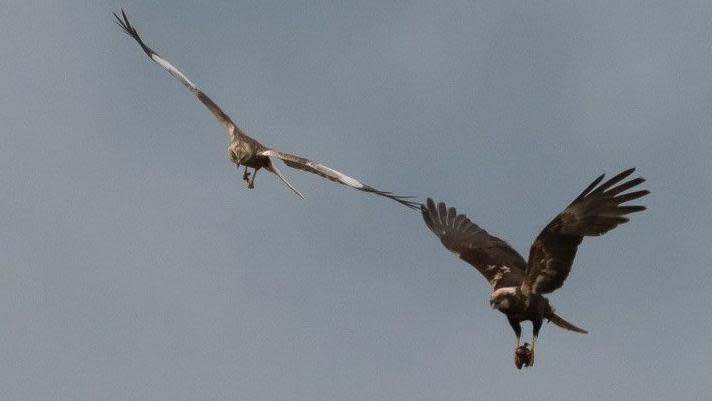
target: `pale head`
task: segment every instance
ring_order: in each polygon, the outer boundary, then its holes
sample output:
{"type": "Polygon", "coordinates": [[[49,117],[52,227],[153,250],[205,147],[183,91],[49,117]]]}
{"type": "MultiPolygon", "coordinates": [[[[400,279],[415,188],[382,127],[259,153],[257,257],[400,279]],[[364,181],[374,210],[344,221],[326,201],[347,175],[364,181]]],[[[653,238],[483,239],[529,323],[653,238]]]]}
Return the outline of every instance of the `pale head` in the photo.
{"type": "Polygon", "coordinates": [[[517,300],[517,287],[503,287],[496,290],[491,293],[490,304],[492,307],[504,312],[508,310],[516,304],[517,300]]]}
{"type": "Polygon", "coordinates": [[[252,154],[250,150],[246,145],[236,142],[232,142],[228,148],[228,156],[232,162],[238,165],[244,164],[246,162],[251,158],[252,154]]]}

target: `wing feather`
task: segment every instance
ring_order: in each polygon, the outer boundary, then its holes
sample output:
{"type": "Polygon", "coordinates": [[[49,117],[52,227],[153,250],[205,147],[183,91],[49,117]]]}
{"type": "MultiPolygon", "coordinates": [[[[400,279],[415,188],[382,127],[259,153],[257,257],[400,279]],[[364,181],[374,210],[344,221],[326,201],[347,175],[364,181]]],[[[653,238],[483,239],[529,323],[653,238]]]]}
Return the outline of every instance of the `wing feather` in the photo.
{"type": "Polygon", "coordinates": [[[270,163],[268,164],[266,168],[270,171],[277,175],[280,180],[286,185],[297,195],[302,199],[304,199],[304,197],[287,179],[276,166],[273,160],[273,159],[270,158],[270,163]]]}
{"type": "Polygon", "coordinates": [[[615,197],[615,201],[618,203],[623,203],[627,202],[631,200],[637,199],[648,194],[648,191],[637,191],[633,192],[618,196],[615,197]]]}
{"type": "Polygon", "coordinates": [[[561,287],[569,274],[578,246],[582,241],[584,236],[596,236],[604,234],[619,225],[630,221],[625,215],[645,210],[645,206],[621,204],[647,195],[650,191],[642,190],[618,195],[644,182],[643,178],[637,178],[618,184],[633,173],[636,169],[628,169],[596,187],[603,180],[604,176],[600,176],[581,193],[571,204],[545,227],[534,242],[530,250],[527,272],[522,288],[524,293],[549,293],[561,287]]]}
{"type": "Polygon", "coordinates": [[[432,199],[428,198],[426,204],[421,206],[421,211],[426,225],[438,237],[446,248],[477,269],[487,280],[494,289],[512,286],[519,286],[522,281],[526,263],[522,257],[504,241],[489,234],[471,221],[463,214],[458,214],[454,207],[448,208],[442,201],[436,205],[432,199]]]}
{"type": "Polygon", "coordinates": [[[230,135],[233,140],[236,135],[245,135],[234,123],[226,113],[215,103],[184,74],[169,62],[160,56],[143,42],[136,29],[130,23],[125,13],[122,8],[121,13],[121,17],[114,13],[116,23],[120,26],[123,31],[137,41],[149,58],[167,71],[181,82],[185,86],[208,108],[230,135]]]}
{"type": "Polygon", "coordinates": [[[331,181],[339,183],[361,191],[367,192],[386,197],[410,208],[415,209],[419,208],[419,203],[409,200],[412,197],[395,195],[389,192],[381,191],[363,183],[358,180],[322,164],[292,154],[271,149],[266,149],[259,152],[258,155],[281,159],[287,166],[315,174],[325,178],[331,181]]]}

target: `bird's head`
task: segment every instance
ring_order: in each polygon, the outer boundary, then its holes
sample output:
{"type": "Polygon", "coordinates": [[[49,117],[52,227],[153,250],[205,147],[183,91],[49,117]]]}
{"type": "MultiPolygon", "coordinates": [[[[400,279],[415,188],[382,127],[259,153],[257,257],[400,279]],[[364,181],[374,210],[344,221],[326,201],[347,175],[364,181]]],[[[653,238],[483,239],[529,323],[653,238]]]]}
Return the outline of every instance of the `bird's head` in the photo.
{"type": "Polygon", "coordinates": [[[247,150],[241,146],[233,142],[228,149],[228,155],[232,162],[238,165],[243,164],[249,158],[249,154],[247,150]]]}
{"type": "Polygon", "coordinates": [[[493,309],[497,309],[501,311],[505,311],[509,309],[514,303],[513,296],[504,295],[490,300],[490,304],[493,309]]]}
{"type": "Polygon", "coordinates": [[[503,287],[505,288],[500,288],[492,292],[490,299],[490,306],[503,312],[511,308],[517,301],[517,289],[514,287],[503,287]]]}

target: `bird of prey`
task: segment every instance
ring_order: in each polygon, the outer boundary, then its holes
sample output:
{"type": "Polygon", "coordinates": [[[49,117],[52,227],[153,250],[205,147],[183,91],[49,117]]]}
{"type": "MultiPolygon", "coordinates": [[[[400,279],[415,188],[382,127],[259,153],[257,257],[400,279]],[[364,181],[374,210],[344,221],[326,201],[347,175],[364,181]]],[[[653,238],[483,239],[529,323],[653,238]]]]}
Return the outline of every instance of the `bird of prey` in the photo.
{"type": "Polygon", "coordinates": [[[213,114],[227,131],[230,138],[228,153],[230,159],[239,168],[242,164],[245,168],[242,178],[247,184],[248,188],[254,188],[256,172],[262,168],[276,175],[295,193],[303,199],[302,194],[291,185],[274,164],[275,159],[281,159],[287,166],[309,172],[361,191],[372,193],[389,198],[416,210],[420,204],[408,199],[411,197],[396,195],[376,189],[340,172],[321,164],[296,155],[269,148],[247,135],[231,120],[229,116],[184,74],[169,62],[145,44],[134,27],[130,24],[125,12],[121,9],[121,18],[114,12],[115,21],[123,31],[133,38],[138,43],[149,58],[167,71],[189,89],[213,114]],[[252,173],[248,172],[248,168],[253,168],[252,173]]]}
{"type": "Polygon", "coordinates": [[[556,314],[548,299],[543,296],[561,287],[570,272],[577,249],[584,236],[599,236],[628,221],[628,214],[645,210],[644,206],[622,204],[646,196],[650,191],[644,190],[625,192],[646,181],[640,177],[624,181],[636,169],[630,168],[602,183],[604,175],[598,177],[556,217],[544,228],[532,244],[527,262],[504,241],[491,235],[468,219],[464,214],[458,214],[454,207],[449,208],[443,203],[436,204],[428,197],[426,205],[421,205],[422,215],[428,228],[438,236],[445,247],[476,268],[487,280],[492,287],[490,305],[505,314],[516,335],[515,364],[520,370],[522,366],[532,366],[534,362],[534,350],[540,329],[545,319],[564,329],[585,334],[586,331],[568,322],[556,314]],[[521,321],[531,321],[533,328],[531,349],[527,343],[520,347],[521,321]]]}

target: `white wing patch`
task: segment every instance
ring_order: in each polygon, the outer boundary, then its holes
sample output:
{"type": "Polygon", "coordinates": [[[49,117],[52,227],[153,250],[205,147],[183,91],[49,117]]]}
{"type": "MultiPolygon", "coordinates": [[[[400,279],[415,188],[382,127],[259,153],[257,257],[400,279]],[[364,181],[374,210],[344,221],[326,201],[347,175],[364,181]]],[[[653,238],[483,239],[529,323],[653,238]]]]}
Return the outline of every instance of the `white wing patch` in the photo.
{"type": "Polygon", "coordinates": [[[360,189],[365,188],[363,184],[357,180],[333,169],[325,166],[321,164],[314,162],[310,162],[306,164],[312,168],[324,174],[335,178],[346,185],[350,186],[354,188],[360,189]]]}
{"type": "Polygon", "coordinates": [[[278,152],[275,151],[270,149],[269,149],[259,152],[259,154],[264,156],[280,158],[278,152]]]}
{"type": "Polygon", "coordinates": [[[532,289],[533,292],[537,292],[538,290],[539,285],[544,281],[546,280],[546,272],[542,271],[544,272],[540,272],[539,276],[536,277],[532,286],[531,285],[532,289]]]}
{"type": "Polygon", "coordinates": [[[502,279],[504,275],[511,272],[511,269],[507,266],[487,265],[485,269],[488,274],[495,270],[499,269],[492,278],[489,282],[492,287],[494,287],[497,285],[498,281],[502,279]]]}
{"type": "Polygon", "coordinates": [[[166,60],[162,58],[155,53],[151,53],[151,59],[165,69],[172,75],[181,81],[186,86],[192,91],[197,91],[198,87],[191,81],[181,72],[179,70],[166,60]]]}
{"type": "Polygon", "coordinates": [[[497,272],[494,276],[490,282],[491,287],[495,287],[500,279],[503,277],[503,273],[501,272],[497,272]]]}

